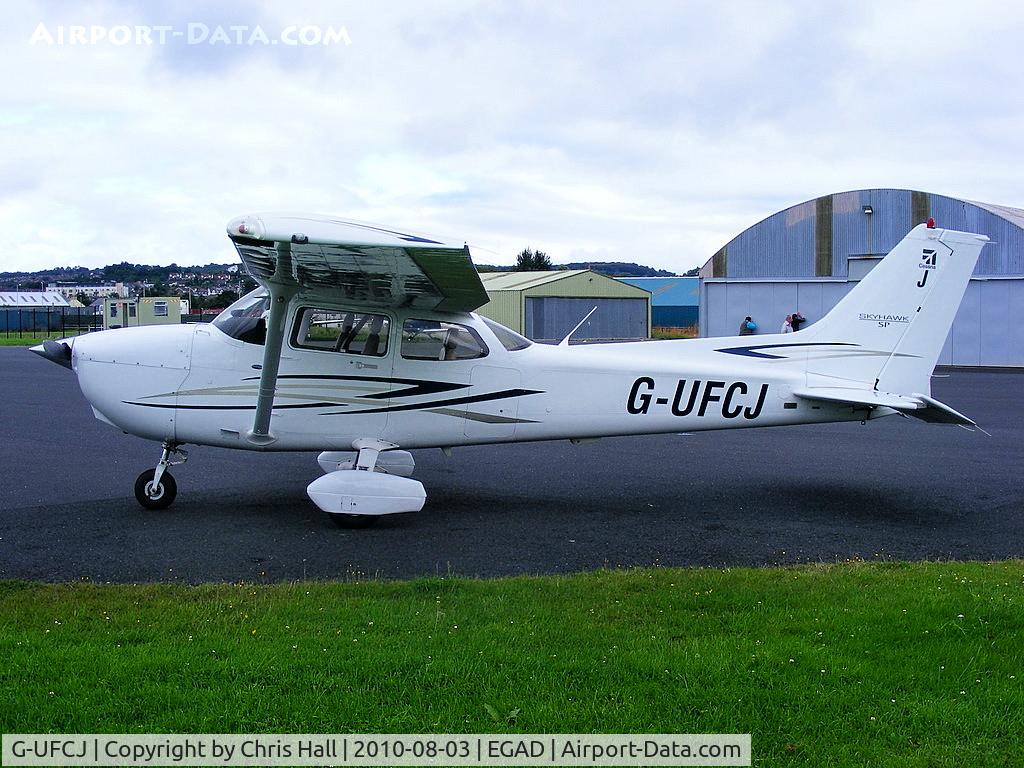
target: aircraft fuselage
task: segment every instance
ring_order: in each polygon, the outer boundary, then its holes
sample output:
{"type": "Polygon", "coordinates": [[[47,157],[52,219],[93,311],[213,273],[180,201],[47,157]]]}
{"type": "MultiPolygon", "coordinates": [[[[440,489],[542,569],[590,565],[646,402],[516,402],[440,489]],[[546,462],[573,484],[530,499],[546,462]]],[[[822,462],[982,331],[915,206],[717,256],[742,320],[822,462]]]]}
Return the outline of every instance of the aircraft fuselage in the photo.
{"type": "Polygon", "coordinates": [[[295,331],[304,303],[295,299],[289,315],[277,383],[269,442],[257,443],[246,438],[252,426],[264,346],[230,336],[214,325],[157,326],[106,331],[75,339],[71,364],[97,417],[133,434],[163,442],[211,445],[254,450],[350,450],[355,438],[376,438],[411,448],[743,428],[865,419],[869,412],[842,404],[812,403],[792,396],[805,377],[791,367],[775,366],[761,354],[736,354],[752,341],[793,340],[793,335],[557,346],[538,344],[510,351],[478,315],[399,310],[374,310],[387,318],[386,352],[372,355],[301,347],[295,331]],[[474,334],[481,348],[471,359],[429,359],[403,352],[418,343],[408,330],[410,323],[465,326],[474,334]]]}

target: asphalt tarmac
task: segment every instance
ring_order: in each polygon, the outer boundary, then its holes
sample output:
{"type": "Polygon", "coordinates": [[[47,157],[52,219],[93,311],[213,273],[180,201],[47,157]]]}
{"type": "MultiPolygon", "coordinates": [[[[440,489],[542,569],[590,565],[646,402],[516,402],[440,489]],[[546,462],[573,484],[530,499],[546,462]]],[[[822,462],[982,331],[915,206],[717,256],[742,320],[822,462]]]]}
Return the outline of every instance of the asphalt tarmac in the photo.
{"type": "Polygon", "coordinates": [[[427,506],[419,513],[391,518],[368,530],[340,530],[306,498],[305,486],[320,474],[313,454],[262,454],[192,446],[190,462],[174,469],[180,495],[168,511],[144,511],[133,498],[132,485],[139,472],[155,464],[160,446],[122,433],[95,420],[71,373],[20,348],[0,348],[0,578],[97,582],[203,581],[264,582],[309,579],[397,578],[453,574],[484,576],[574,572],[605,567],[766,565],[856,559],[999,559],[1024,556],[1024,373],[954,371],[933,380],[933,395],[974,419],[992,435],[894,417],[868,423],[610,439],[575,446],[564,442],[456,449],[450,459],[437,450],[416,452],[416,475],[427,489],[427,506]]]}

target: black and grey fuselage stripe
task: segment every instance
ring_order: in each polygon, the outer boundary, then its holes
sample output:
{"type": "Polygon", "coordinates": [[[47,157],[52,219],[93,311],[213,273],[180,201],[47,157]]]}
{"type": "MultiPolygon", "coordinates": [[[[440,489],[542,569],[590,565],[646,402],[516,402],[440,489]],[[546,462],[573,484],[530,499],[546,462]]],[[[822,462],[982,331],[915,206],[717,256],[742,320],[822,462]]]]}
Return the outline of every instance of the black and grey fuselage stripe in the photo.
{"type": "Polygon", "coordinates": [[[855,347],[860,345],[846,342],[805,342],[801,343],[790,343],[762,344],[715,349],[717,352],[735,355],[765,359],[785,359],[784,356],[761,351],[770,349],[779,350],[787,348],[814,347],[855,347]]]}
{"type": "MultiPolygon", "coordinates": [[[[380,400],[388,398],[408,398],[469,388],[469,384],[449,382],[369,376],[295,374],[283,374],[277,379],[377,382],[381,383],[405,385],[402,389],[384,391],[360,396],[361,400],[380,400]]],[[[370,414],[435,408],[519,397],[524,395],[541,394],[538,390],[518,389],[508,389],[489,393],[411,403],[402,403],[379,407],[340,411],[331,411],[320,415],[347,415],[370,414]]],[[[154,408],[174,408],[186,410],[255,410],[256,404],[233,405],[154,403],[125,400],[126,404],[154,408]]],[[[274,410],[339,407],[337,402],[318,402],[287,404],[274,404],[274,410]]],[[[259,377],[247,377],[242,381],[257,381],[259,377]]]]}
{"type": "MultiPolygon", "coordinates": [[[[126,404],[154,408],[194,410],[254,410],[257,405],[225,405],[154,403],[148,403],[133,401],[122,401],[126,404]]],[[[302,409],[328,407],[337,407],[339,403],[331,402],[312,402],[308,403],[274,405],[274,410],[293,409],[302,409]]]]}
{"type": "MultiPolygon", "coordinates": [[[[382,399],[394,396],[416,396],[424,394],[432,394],[459,389],[466,389],[469,384],[437,381],[393,378],[378,376],[320,375],[294,374],[282,374],[277,379],[320,380],[340,380],[373,382],[408,385],[405,389],[386,391],[362,396],[368,399],[382,399]]],[[[246,377],[243,381],[257,381],[260,377],[246,377]]]]}
{"type": "Polygon", "coordinates": [[[824,359],[830,357],[873,356],[917,357],[917,355],[892,351],[865,349],[858,344],[850,342],[803,342],[801,343],[783,343],[751,345],[716,349],[717,352],[728,354],[761,359],[778,360],[787,360],[794,359],[782,354],[774,354],[762,350],[771,350],[796,349],[812,347],[824,348],[833,353],[826,355],[822,353],[815,354],[810,350],[811,358],[824,359]],[[844,348],[837,351],[842,354],[834,353],[835,348],[844,348]]]}
{"type": "Polygon", "coordinates": [[[322,415],[331,415],[343,413],[347,415],[353,415],[415,410],[465,404],[518,397],[526,395],[541,394],[542,391],[522,389],[510,389],[491,393],[418,403],[404,404],[392,406],[344,412],[330,412],[322,415]]]}

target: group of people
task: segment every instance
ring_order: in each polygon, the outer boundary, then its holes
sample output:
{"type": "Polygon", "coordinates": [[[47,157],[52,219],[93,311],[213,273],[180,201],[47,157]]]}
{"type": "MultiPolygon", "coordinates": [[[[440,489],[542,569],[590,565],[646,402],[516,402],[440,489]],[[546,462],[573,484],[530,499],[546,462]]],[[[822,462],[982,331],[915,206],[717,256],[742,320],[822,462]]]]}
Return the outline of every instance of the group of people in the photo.
{"type": "Polygon", "coordinates": [[[781,328],[781,333],[788,333],[798,331],[801,325],[806,322],[806,318],[801,315],[799,311],[796,311],[791,314],[786,316],[781,328]]]}
{"type": "MultiPolygon", "coordinates": [[[[781,333],[791,333],[799,330],[801,326],[806,322],[806,318],[801,315],[799,311],[796,311],[791,314],[787,315],[781,327],[781,333]]],[[[739,331],[739,335],[750,335],[755,333],[758,328],[757,324],[752,320],[751,316],[746,316],[741,323],[739,331]]]]}

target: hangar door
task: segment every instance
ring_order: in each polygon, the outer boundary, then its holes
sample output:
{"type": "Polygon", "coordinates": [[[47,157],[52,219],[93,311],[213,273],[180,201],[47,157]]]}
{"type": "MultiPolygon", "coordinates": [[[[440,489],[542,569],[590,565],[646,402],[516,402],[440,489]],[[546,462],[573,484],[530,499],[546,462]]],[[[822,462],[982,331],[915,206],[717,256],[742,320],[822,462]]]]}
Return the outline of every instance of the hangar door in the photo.
{"type": "Polygon", "coordinates": [[[598,308],[573,336],[574,341],[589,339],[634,339],[647,337],[648,305],[647,299],[603,298],[527,297],[525,310],[525,336],[537,340],[559,340],[572,330],[593,308],[598,308]]]}

